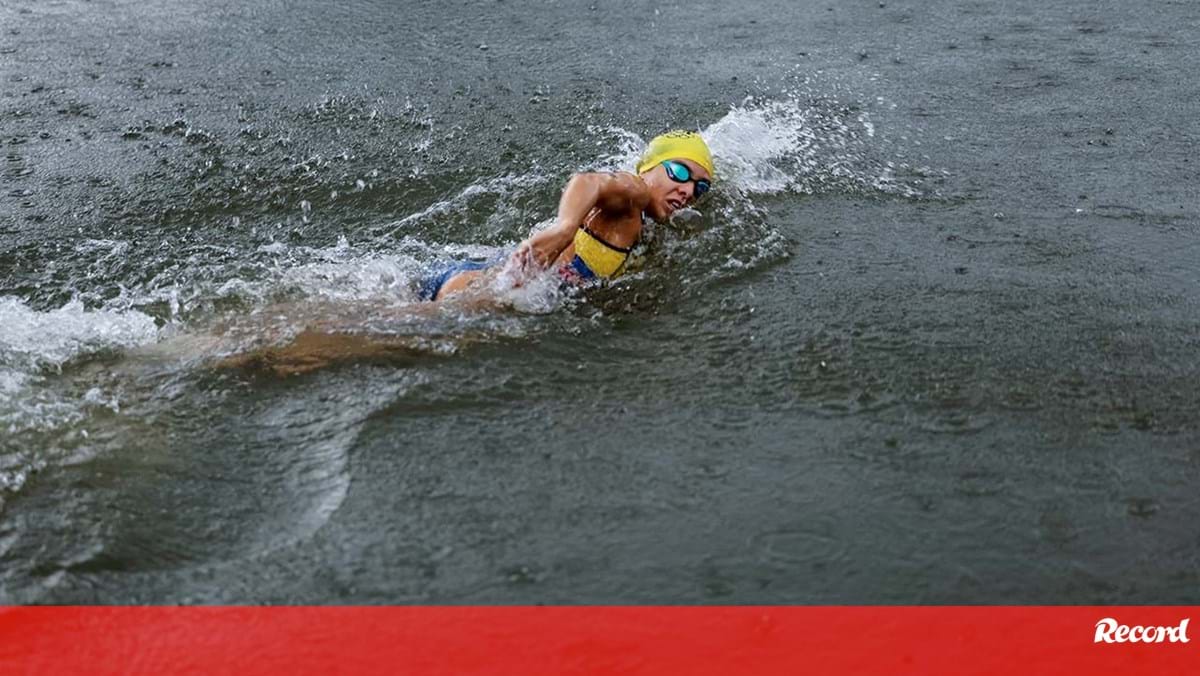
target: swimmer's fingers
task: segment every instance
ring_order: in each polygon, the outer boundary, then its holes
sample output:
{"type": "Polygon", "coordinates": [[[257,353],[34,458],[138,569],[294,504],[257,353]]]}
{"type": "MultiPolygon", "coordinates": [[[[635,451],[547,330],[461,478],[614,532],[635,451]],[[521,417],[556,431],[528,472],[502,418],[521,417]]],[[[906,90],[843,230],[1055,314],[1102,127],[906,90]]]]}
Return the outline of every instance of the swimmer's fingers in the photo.
{"type": "Polygon", "coordinates": [[[514,272],[518,272],[526,276],[539,271],[546,266],[540,261],[535,247],[526,242],[521,244],[510,259],[510,266],[514,272]]]}
{"type": "Polygon", "coordinates": [[[511,287],[518,287],[522,285],[526,278],[530,276],[531,272],[537,269],[536,255],[532,247],[523,242],[510,257],[500,270],[500,275],[511,287]]]}

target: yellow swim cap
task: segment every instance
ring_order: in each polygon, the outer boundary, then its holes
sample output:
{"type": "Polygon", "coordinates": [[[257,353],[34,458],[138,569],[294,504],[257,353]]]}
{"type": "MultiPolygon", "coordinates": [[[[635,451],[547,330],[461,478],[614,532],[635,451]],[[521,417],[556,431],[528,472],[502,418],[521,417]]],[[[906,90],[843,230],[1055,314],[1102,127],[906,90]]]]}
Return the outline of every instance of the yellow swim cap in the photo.
{"type": "Polygon", "coordinates": [[[637,173],[641,173],[666,160],[673,159],[684,159],[692,161],[704,168],[715,181],[716,175],[710,151],[707,145],[698,133],[680,130],[673,130],[658,136],[651,140],[638,163],[636,169],[637,173]]]}

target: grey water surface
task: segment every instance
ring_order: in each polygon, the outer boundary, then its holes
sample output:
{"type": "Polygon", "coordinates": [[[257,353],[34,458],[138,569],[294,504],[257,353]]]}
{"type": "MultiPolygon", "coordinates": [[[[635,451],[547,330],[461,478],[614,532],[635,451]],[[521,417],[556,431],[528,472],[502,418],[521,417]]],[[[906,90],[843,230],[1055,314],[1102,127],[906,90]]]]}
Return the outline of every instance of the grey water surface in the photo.
{"type": "Polygon", "coordinates": [[[1198,123],[1200,3],[1167,1],[609,2],[514,0],[300,2],[7,0],[0,7],[0,602],[15,603],[1200,603],[1200,316],[1198,123]],[[711,197],[648,237],[643,267],[615,285],[575,295],[549,283],[505,292],[495,308],[421,306],[414,287],[436,261],[501,255],[553,214],[561,186],[573,171],[629,168],[642,142],[672,126],[702,130],[713,146],[721,179],[711,197]],[[279,352],[307,331],[328,338],[320,358],[288,362],[279,352]]]}

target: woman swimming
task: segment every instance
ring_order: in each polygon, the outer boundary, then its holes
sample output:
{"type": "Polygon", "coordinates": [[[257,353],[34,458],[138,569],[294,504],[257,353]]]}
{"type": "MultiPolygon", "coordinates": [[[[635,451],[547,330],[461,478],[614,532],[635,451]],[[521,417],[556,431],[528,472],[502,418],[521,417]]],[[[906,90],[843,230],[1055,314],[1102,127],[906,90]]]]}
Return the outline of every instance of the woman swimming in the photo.
{"type": "MultiPolygon", "coordinates": [[[[618,277],[625,269],[631,251],[641,237],[644,215],[660,223],[710,190],[715,174],[709,148],[697,133],[673,130],[652,140],[636,166],[636,173],[589,173],[573,175],[563,192],[554,224],[523,241],[511,256],[488,262],[469,261],[452,263],[426,278],[418,290],[421,300],[438,301],[460,296],[465,300],[477,300],[487,304],[493,299],[482,282],[502,269],[515,286],[552,267],[567,284],[618,277]],[[472,298],[467,295],[472,289],[481,292],[472,298]]],[[[365,359],[395,359],[422,352],[424,341],[401,335],[368,335],[344,330],[337,312],[329,308],[309,309],[316,316],[284,344],[270,345],[220,359],[220,366],[268,370],[280,375],[294,375],[314,370],[334,362],[365,359]]],[[[405,307],[409,314],[436,310],[432,305],[412,304],[405,307]]],[[[295,321],[294,309],[286,314],[295,321]]]]}

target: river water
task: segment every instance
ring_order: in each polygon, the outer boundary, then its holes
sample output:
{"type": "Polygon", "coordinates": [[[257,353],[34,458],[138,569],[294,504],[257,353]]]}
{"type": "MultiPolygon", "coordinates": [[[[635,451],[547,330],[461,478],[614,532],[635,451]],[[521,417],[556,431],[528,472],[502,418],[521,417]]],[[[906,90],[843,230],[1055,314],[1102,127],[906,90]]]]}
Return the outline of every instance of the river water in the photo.
{"type": "Polygon", "coordinates": [[[0,601],[32,603],[1200,603],[1200,406],[1197,125],[1199,4],[1188,2],[582,2],[462,0],[448,3],[7,0],[0,9],[0,601]],[[560,189],[573,171],[629,169],[646,138],[673,127],[701,129],[712,145],[721,179],[710,198],[649,234],[641,267],[615,285],[576,295],[547,282],[501,291],[495,307],[434,306],[414,301],[420,276],[439,260],[499,256],[552,217],[560,189]],[[317,357],[289,355],[286,347],[303,338],[319,343],[317,357]]]}

